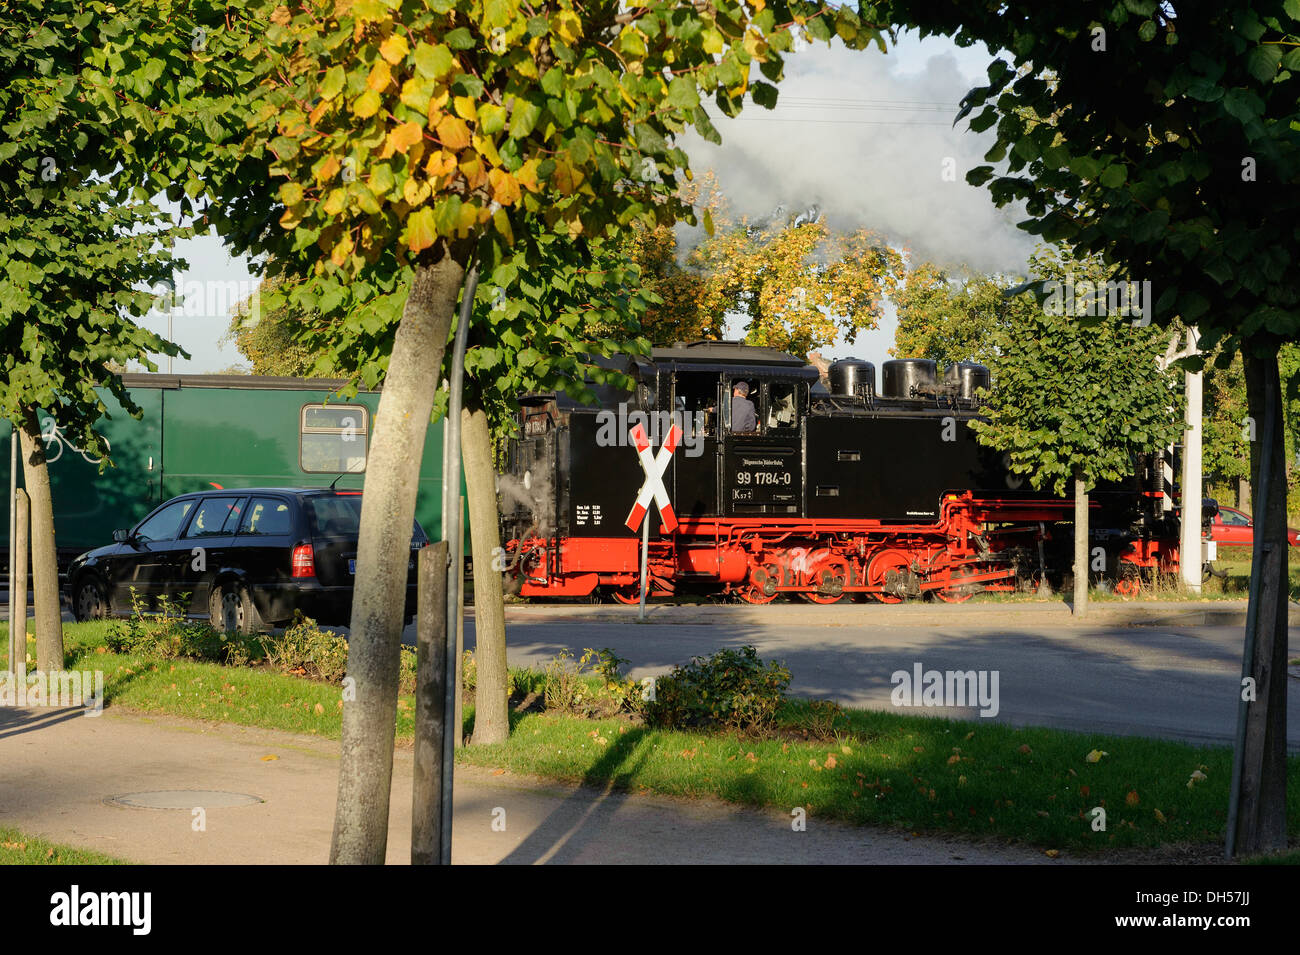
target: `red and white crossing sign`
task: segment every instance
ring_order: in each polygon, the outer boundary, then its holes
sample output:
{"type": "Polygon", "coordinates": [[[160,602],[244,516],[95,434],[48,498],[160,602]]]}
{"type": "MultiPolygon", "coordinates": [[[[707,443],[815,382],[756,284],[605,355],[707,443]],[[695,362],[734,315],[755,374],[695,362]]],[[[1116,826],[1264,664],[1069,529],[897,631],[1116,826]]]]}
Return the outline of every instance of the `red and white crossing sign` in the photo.
{"type": "Polygon", "coordinates": [[[669,500],[663,478],[673,453],[679,444],[683,435],[675,421],[671,426],[657,455],[651,455],[649,437],[641,424],[637,424],[630,434],[638,453],[646,479],[639,492],[635,503],[626,521],[626,525],[633,531],[638,530],[647,513],[649,502],[653,498],[660,512],[662,533],[671,534],[677,529],[678,522],[669,500]]]}

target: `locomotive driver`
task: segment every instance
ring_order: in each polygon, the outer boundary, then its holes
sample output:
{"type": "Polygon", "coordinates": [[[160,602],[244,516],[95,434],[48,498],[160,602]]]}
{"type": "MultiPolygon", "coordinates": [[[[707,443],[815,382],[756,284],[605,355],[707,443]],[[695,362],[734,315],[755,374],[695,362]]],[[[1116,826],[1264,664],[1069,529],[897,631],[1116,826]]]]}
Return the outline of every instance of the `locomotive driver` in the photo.
{"type": "Polygon", "coordinates": [[[731,414],[731,430],[735,433],[751,433],[757,430],[757,418],[755,406],[748,398],[749,386],[745,381],[738,381],[733,384],[731,414]]]}

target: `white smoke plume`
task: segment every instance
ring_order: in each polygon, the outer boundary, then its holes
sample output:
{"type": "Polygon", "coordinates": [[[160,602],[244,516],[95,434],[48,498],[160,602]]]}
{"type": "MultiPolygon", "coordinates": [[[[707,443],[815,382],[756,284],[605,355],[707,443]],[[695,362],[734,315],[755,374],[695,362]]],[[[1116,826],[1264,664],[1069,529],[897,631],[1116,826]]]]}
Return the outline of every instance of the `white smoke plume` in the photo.
{"type": "MultiPolygon", "coordinates": [[[[793,214],[818,205],[833,230],[869,229],[884,234],[892,245],[910,247],[914,257],[950,265],[964,262],[979,271],[1022,273],[1037,239],[1014,226],[1024,216],[1018,208],[996,209],[985,188],[966,184],[965,171],[981,163],[994,134],[968,132],[966,119],[952,127],[963,94],[982,82],[990,55],[984,50],[958,50],[945,40],[906,38],[896,51],[848,51],[841,45],[818,47],[788,56],[776,110],[769,111],[748,103],[739,118],[730,121],[710,109],[723,143],[717,147],[692,134],[682,140],[697,173],[713,168],[733,215],[765,220],[779,205],[793,214]],[[944,180],[945,169],[956,174],[944,180]]],[[[696,241],[684,234],[683,248],[696,241]]]]}

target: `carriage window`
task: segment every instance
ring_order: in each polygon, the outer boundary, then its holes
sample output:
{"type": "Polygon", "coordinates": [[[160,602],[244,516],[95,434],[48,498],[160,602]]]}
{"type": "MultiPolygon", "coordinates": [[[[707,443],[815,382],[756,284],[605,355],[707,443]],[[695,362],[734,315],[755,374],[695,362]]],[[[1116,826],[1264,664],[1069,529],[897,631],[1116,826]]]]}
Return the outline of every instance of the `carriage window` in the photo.
{"type": "Polygon", "coordinates": [[[791,383],[773,382],[767,385],[767,405],[765,419],[767,429],[787,429],[797,426],[797,406],[795,385],[791,383]]]}
{"type": "Polygon", "coordinates": [[[364,472],[366,465],[368,423],[368,410],[365,406],[312,404],[302,407],[300,435],[300,467],[307,472],[343,473],[364,472]]]}
{"type": "Polygon", "coordinates": [[[675,387],[676,395],[675,406],[672,410],[689,430],[694,435],[698,425],[702,425],[704,435],[716,434],[718,388],[719,376],[715,373],[679,373],[676,377],[675,387]]]}

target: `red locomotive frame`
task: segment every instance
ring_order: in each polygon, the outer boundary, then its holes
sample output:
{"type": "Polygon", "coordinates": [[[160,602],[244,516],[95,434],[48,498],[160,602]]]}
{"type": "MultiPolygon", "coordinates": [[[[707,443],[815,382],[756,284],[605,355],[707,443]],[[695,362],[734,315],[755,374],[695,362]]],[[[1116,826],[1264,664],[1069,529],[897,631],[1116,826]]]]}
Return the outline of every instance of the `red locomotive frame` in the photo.
{"type": "MultiPolygon", "coordinates": [[[[1023,566],[1051,535],[1051,526],[1072,514],[1073,502],[1047,499],[1032,500],[980,496],[967,492],[945,496],[937,522],[911,525],[887,524],[871,519],[840,519],[707,517],[682,519],[676,534],[650,541],[648,559],[649,593],[663,595],[675,594],[679,583],[706,584],[712,590],[758,604],[771,602],[780,594],[796,594],[810,602],[830,604],[855,593],[888,604],[929,593],[946,602],[962,602],[978,591],[1013,591],[1026,575],[1023,566]]],[[[635,538],[573,537],[543,539],[536,537],[507,543],[509,568],[519,577],[521,596],[587,597],[603,589],[622,603],[638,601],[640,542],[635,538]]],[[[1154,538],[1132,540],[1121,554],[1116,593],[1137,593],[1143,572],[1177,573],[1177,543],[1154,538]]]]}

